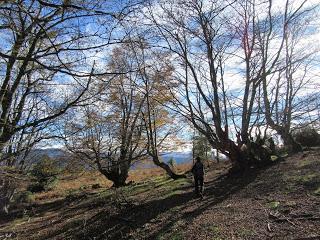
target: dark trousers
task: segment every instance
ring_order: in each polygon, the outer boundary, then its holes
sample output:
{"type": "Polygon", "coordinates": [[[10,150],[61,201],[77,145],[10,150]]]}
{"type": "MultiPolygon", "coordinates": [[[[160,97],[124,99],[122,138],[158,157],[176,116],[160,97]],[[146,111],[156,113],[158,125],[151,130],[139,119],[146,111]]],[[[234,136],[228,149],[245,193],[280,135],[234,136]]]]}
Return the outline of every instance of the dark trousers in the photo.
{"type": "Polygon", "coordinates": [[[202,176],[194,176],[195,186],[195,192],[198,196],[201,192],[201,194],[203,193],[203,189],[204,177],[202,176]]]}

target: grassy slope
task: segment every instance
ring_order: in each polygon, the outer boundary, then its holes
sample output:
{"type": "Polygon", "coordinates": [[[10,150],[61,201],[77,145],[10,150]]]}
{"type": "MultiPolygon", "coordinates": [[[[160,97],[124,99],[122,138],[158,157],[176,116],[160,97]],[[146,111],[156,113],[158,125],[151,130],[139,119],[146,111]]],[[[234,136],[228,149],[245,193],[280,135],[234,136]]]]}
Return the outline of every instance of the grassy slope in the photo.
{"type": "Polygon", "coordinates": [[[94,191],[90,189],[81,189],[77,191],[72,191],[55,198],[39,199],[33,204],[27,206],[24,212],[17,210],[17,216],[0,221],[0,239],[5,239],[5,235],[10,238],[27,239],[176,239],[275,239],[320,239],[320,151],[311,151],[291,157],[262,171],[252,173],[241,178],[230,178],[225,174],[228,169],[228,165],[213,165],[207,173],[205,197],[202,201],[194,197],[192,190],[192,182],[191,178],[172,181],[159,174],[150,180],[142,180],[138,183],[121,189],[112,189],[102,188],[94,191]]]}

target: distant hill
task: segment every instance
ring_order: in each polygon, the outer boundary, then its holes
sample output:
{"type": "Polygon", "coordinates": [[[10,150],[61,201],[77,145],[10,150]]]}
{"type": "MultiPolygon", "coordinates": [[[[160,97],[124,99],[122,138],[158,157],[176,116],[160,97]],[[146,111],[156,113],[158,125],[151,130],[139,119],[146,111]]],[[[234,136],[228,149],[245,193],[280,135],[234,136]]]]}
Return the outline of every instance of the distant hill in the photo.
{"type": "Polygon", "coordinates": [[[171,159],[173,159],[174,160],[176,164],[181,164],[185,163],[192,162],[192,152],[190,151],[188,152],[174,152],[162,153],[161,156],[163,160],[163,161],[167,162],[171,159]]]}
{"type": "MultiPolygon", "coordinates": [[[[168,163],[170,159],[173,159],[174,160],[176,164],[182,164],[192,162],[192,152],[190,151],[186,151],[188,152],[167,152],[161,153],[161,158],[164,162],[168,163]]],[[[137,162],[133,164],[132,169],[141,169],[154,168],[155,166],[151,158],[142,162],[137,162]]]]}
{"type": "Polygon", "coordinates": [[[38,149],[34,150],[33,154],[37,156],[41,156],[46,155],[50,157],[51,158],[57,158],[67,156],[68,154],[65,150],[58,148],[50,148],[46,149],[38,149]]]}
{"type": "Polygon", "coordinates": [[[47,148],[45,149],[35,149],[31,151],[27,158],[27,162],[31,164],[37,163],[39,161],[45,157],[47,157],[47,156],[53,159],[60,160],[59,163],[60,166],[64,166],[66,163],[65,159],[69,156],[69,153],[66,151],[62,149],[58,148],[47,148]]]}

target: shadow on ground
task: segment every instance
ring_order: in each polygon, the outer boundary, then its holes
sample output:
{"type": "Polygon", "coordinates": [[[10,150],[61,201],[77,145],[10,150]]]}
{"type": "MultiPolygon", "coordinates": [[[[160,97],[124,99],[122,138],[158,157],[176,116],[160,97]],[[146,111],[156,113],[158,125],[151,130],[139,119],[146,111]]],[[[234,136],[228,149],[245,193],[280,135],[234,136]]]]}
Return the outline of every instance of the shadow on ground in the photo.
{"type": "Polygon", "coordinates": [[[179,188],[175,191],[184,190],[179,194],[175,194],[166,198],[153,200],[140,205],[126,207],[116,214],[110,215],[108,211],[102,211],[87,221],[85,229],[78,227],[69,233],[69,238],[82,239],[89,239],[95,237],[95,239],[129,239],[133,238],[131,233],[135,234],[135,240],[141,231],[141,235],[137,238],[146,239],[156,239],[165,232],[169,231],[176,222],[182,220],[186,220],[186,222],[190,222],[209,208],[213,207],[226,199],[231,195],[242,189],[255,180],[261,170],[255,171],[245,175],[236,177],[225,174],[218,177],[206,183],[206,195],[205,199],[201,201],[194,197],[192,186],[179,188]],[[155,224],[159,226],[154,229],[148,229],[148,224],[155,224]],[[161,219],[160,215],[167,215],[161,219]]]}
{"type": "Polygon", "coordinates": [[[138,238],[147,239],[155,239],[171,229],[177,221],[182,220],[190,222],[209,208],[213,207],[239,191],[255,180],[263,168],[237,177],[224,174],[206,183],[205,199],[201,201],[194,196],[191,185],[176,188],[174,194],[135,205],[131,204],[127,204],[118,206],[111,206],[114,202],[110,199],[92,203],[84,201],[88,196],[74,200],[72,202],[65,200],[37,206],[36,215],[41,216],[45,214],[49,211],[58,211],[62,213],[58,219],[54,219],[46,218],[46,223],[39,225],[35,224],[35,228],[25,229],[31,234],[44,229],[48,229],[47,233],[44,239],[136,239],[138,233],[138,238]],[[87,220],[83,216],[89,211],[94,211],[87,220]],[[157,224],[158,226],[149,231],[147,225],[157,224]],[[58,223],[64,227],[57,227],[58,223]]]}

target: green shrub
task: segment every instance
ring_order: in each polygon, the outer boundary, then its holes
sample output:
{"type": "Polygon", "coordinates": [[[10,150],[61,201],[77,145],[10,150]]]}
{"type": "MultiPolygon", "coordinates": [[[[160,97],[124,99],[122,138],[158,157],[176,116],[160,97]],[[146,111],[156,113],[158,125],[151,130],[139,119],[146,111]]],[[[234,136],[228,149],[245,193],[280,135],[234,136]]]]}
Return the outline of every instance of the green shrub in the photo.
{"type": "Polygon", "coordinates": [[[34,179],[34,181],[28,188],[29,191],[34,192],[38,192],[51,190],[56,184],[58,180],[57,177],[60,171],[59,167],[58,167],[56,162],[52,159],[48,157],[43,158],[41,161],[34,165],[33,169],[31,171],[31,175],[34,179]]]}
{"type": "Polygon", "coordinates": [[[30,203],[34,202],[35,199],[33,193],[30,191],[23,191],[25,192],[21,192],[17,197],[17,202],[22,203],[30,203]]]}
{"type": "Polygon", "coordinates": [[[310,147],[319,146],[320,144],[320,135],[314,128],[310,127],[305,127],[295,132],[293,135],[296,141],[300,143],[302,146],[306,147],[310,147]]]}

